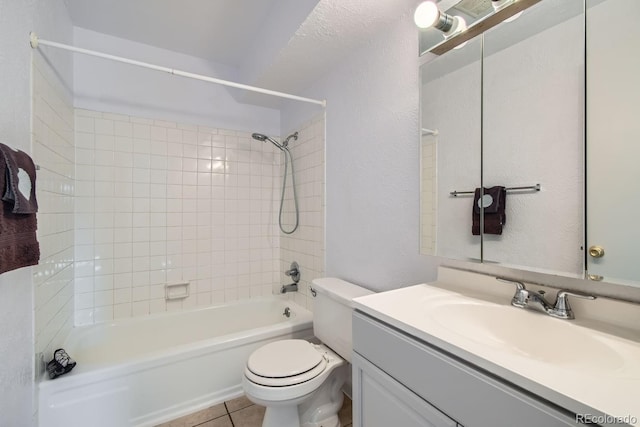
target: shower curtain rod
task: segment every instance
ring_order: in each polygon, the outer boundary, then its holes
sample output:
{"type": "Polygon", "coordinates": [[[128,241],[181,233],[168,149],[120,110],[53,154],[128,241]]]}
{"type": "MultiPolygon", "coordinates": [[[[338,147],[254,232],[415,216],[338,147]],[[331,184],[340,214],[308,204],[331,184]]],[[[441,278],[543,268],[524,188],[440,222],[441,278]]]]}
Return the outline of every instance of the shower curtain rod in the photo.
{"type": "Polygon", "coordinates": [[[41,39],[34,32],[30,32],[30,44],[33,49],[37,48],[41,45],[53,47],[78,53],[110,60],[164,72],[175,75],[208,82],[236,88],[298,101],[316,104],[326,107],[326,100],[318,100],[252,86],[183,71],[130,59],[77,47],[60,43],[41,39]]]}

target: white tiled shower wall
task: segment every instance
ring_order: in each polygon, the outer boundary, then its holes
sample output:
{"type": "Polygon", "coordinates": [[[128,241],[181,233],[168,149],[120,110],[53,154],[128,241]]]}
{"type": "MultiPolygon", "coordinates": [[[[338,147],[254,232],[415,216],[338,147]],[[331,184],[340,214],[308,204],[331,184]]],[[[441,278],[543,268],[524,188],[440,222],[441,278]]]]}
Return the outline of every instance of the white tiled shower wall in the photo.
{"type": "MultiPolygon", "coordinates": [[[[324,239],[324,215],[325,199],[324,195],[325,179],[325,118],[322,114],[300,126],[298,141],[290,140],[289,148],[294,159],[296,186],[299,208],[299,227],[294,233],[289,235],[281,234],[280,240],[281,250],[280,272],[288,270],[292,261],[296,261],[300,264],[301,277],[298,286],[298,292],[290,295],[296,302],[313,310],[313,305],[309,289],[312,279],[324,276],[324,254],[325,250],[324,239]]],[[[291,230],[295,220],[294,215],[293,194],[288,186],[285,198],[283,221],[285,230],[291,230]]],[[[291,283],[291,279],[282,273],[280,279],[283,284],[291,283]]]]}
{"type": "Polygon", "coordinates": [[[277,206],[280,182],[280,152],[271,145],[253,141],[248,133],[76,109],[76,226],[75,323],[79,325],[172,310],[187,309],[271,294],[279,285],[280,250],[277,223],[277,206]],[[190,282],[191,296],[182,300],[165,301],[165,284],[190,282]]]}
{"type": "Polygon", "coordinates": [[[53,351],[60,346],[73,325],[74,235],[74,116],[71,96],[39,55],[34,55],[32,79],[33,91],[32,137],[33,159],[40,168],[37,172],[38,222],[38,238],[40,245],[41,257],[39,265],[33,267],[35,325],[35,354],[42,353],[45,360],[50,360],[53,351]]]}

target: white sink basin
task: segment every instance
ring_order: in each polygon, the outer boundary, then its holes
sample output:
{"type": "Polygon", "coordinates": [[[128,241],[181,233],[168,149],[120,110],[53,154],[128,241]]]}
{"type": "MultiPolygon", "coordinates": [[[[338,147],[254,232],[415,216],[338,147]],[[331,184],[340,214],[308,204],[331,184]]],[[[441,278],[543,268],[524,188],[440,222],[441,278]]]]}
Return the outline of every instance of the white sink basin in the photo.
{"type": "Polygon", "coordinates": [[[571,369],[593,369],[607,371],[615,371],[624,366],[624,360],[612,346],[584,328],[576,326],[569,321],[551,318],[545,314],[519,308],[488,303],[438,303],[434,301],[434,306],[427,311],[429,317],[444,328],[471,340],[497,348],[510,348],[514,353],[544,362],[559,364],[571,369]]]}

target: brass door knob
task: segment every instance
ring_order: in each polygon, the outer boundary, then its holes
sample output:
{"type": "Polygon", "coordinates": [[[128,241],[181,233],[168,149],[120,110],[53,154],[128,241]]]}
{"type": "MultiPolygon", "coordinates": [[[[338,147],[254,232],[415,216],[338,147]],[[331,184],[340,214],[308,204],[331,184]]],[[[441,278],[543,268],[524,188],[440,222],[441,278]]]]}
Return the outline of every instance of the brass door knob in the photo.
{"type": "Polygon", "coordinates": [[[589,248],[589,255],[592,257],[596,258],[600,258],[604,256],[605,254],[604,248],[595,245],[590,247],[589,248]]]}

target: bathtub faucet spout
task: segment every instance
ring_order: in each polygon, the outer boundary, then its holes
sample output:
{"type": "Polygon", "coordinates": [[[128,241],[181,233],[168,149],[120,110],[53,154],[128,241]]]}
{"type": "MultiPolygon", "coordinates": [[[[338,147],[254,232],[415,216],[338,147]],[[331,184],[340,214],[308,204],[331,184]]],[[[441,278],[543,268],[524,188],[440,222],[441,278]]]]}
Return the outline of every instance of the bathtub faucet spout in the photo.
{"type": "Polygon", "coordinates": [[[298,285],[295,283],[294,283],[287,285],[283,285],[280,290],[281,295],[282,294],[290,292],[294,292],[298,291],[298,285]]]}

